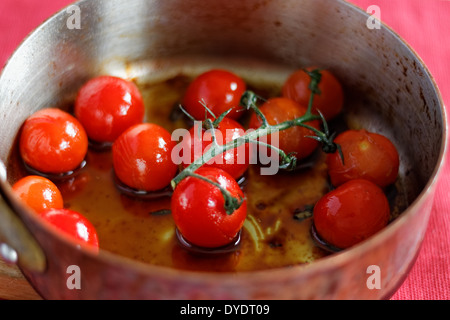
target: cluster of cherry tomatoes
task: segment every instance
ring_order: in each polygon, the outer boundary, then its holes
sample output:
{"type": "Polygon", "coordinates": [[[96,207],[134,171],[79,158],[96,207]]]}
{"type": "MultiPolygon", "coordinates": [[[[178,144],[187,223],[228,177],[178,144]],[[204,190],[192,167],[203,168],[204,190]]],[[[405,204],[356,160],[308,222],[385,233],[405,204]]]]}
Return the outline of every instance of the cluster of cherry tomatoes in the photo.
{"type": "Polygon", "coordinates": [[[27,176],[16,182],[13,187],[19,196],[46,221],[60,230],[70,235],[79,243],[87,244],[95,248],[99,246],[97,233],[95,227],[80,213],[64,208],[62,196],[53,181],[71,177],[83,168],[90,143],[96,146],[110,144],[126,129],[131,126],[142,122],[145,110],[141,95],[137,87],[133,83],[114,77],[102,76],[87,82],[80,90],[75,101],[74,114],[55,108],[48,108],[37,111],[26,119],[21,129],[19,143],[20,154],[25,165],[33,175],[27,176]]]}
{"type": "Polygon", "coordinates": [[[399,156],[396,148],[390,140],[382,135],[364,130],[347,130],[336,137],[335,142],[341,146],[343,158],[337,153],[327,154],[326,162],[331,183],[336,188],[321,198],[315,205],[313,214],[314,226],[320,237],[328,243],[337,248],[342,249],[350,247],[368,238],[382,229],[388,224],[390,217],[390,205],[383,189],[396,182],[399,168],[399,156]]]}
{"type": "MultiPolygon", "coordinates": [[[[63,199],[51,179],[64,177],[77,172],[84,164],[88,147],[108,146],[112,152],[114,172],[119,182],[133,190],[150,193],[168,188],[176,175],[199,155],[193,149],[188,163],[177,165],[171,157],[176,144],[169,131],[157,124],[144,122],[145,108],[141,93],[133,82],[110,76],[101,76],[90,80],[79,90],[74,106],[73,115],[63,110],[52,108],[39,110],[26,120],[21,131],[19,146],[21,156],[26,166],[35,173],[18,181],[13,187],[24,201],[46,220],[83,241],[98,247],[97,235],[93,226],[79,213],[63,208],[63,199]]],[[[345,248],[366,238],[387,224],[389,216],[389,205],[381,188],[395,181],[398,170],[398,154],[391,142],[381,135],[364,131],[348,131],[338,136],[335,141],[341,146],[343,159],[336,153],[327,155],[330,178],[336,189],[327,194],[314,207],[314,224],[319,235],[334,246],[345,248]]],[[[243,225],[247,212],[245,196],[237,181],[249,167],[249,145],[245,144],[241,148],[231,149],[218,156],[221,161],[207,162],[194,172],[198,176],[187,176],[176,185],[171,198],[171,212],[177,228],[184,240],[197,247],[214,248],[225,246],[235,239],[243,225]],[[234,212],[227,212],[223,190],[242,201],[234,212]]],[[[187,88],[181,104],[189,115],[199,121],[210,119],[213,123],[224,111],[229,113],[212,128],[220,133],[218,144],[225,144],[244,134],[244,127],[240,118],[247,112],[240,107],[241,97],[247,89],[244,81],[231,71],[215,69],[205,72],[194,79],[187,88]]],[[[281,96],[268,99],[259,107],[269,124],[274,125],[303,116],[306,112],[311,95],[308,69],[295,71],[284,83],[281,96]]],[[[313,112],[319,110],[328,122],[342,111],[344,100],[341,84],[329,71],[321,70],[321,78],[312,108],[313,112]]],[[[319,143],[309,137],[315,134],[308,128],[297,126],[279,132],[279,148],[287,153],[294,153],[299,161],[311,155],[319,143]]],[[[204,127],[193,126],[181,143],[192,149],[200,142],[202,154],[211,144],[211,131],[204,127]]],[[[255,129],[261,126],[261,119],[252,113],[247,126],[255,129]]],[[[320,122],[316,120],[306,123],[311,127],[320,129],[320,122]]]]}

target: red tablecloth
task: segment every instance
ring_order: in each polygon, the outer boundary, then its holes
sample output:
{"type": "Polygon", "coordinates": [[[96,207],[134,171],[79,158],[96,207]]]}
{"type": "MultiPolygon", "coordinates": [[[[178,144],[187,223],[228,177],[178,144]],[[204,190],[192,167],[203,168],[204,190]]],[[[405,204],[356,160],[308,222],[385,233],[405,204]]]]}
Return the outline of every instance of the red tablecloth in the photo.
{"type": "MultiPolygon", "coordinates": [[[[371,5],[377,5],[380,9],[381,19],[407,41],[423,60],[430,70],[438,85],[446,105],[450,108],[450,1],[446,0],[355,0],[351,1],[365,10],[371,5]]],[[[450,202],[448,194],[450,183],[450,174],[447,165],[439,183],[432,215],[422,248],[417,261],[403,285],[391,299],[450,299],[450,202]]],[[[72,2],[71,0],[0,0],[0,67],[2,67],[14,50],[26,36],[30,32],[49,16],[72,2]]]]}

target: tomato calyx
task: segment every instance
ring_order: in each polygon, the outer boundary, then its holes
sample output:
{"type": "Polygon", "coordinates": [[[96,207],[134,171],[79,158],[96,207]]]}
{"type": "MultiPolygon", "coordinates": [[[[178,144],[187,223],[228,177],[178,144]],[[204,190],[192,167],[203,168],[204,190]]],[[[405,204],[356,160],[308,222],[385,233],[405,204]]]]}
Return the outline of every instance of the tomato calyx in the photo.
{"type": "Polygon", "coordinates": [[[316,140],[322,144],[322,151],[325,153],[330,154],[338,152],[341,160],[344,165],[344,157],[341,146],[337,143],[333,141],[336,136],[335,132],[331,134],[330,133],[326,120],[321,112],[318,110],[319,115],[322,121],[323,127],[323,132],[316,129],[316,128],[306,125],[304,125],[314,132],[317,136],[307,136],[310,138],[316,140]]]}
{"type": "MultiPolygon", "coordinates": [[[[304,72],[309,75],[309,76],[311,80],[309,86],[309,88],[313,94],[310,96],[310,100],[313,98],[314,94],[320,95],[321,93],[321,91],[318,86],[320,82],[322,77],[321,70],[319,69],[314,69],[310,71],[306,70],[308,69],[303,69],[304,72]]],[[[312,105],[312,101],[310,104],[312,105]]]]}

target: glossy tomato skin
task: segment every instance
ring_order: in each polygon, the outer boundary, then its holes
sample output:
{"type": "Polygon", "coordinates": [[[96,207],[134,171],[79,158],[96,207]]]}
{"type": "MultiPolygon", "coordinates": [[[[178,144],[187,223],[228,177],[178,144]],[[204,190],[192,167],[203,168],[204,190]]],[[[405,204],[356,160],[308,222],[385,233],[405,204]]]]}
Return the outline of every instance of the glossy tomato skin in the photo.
{"type": "Polygon", "coordinates": [[[143,123],[132,126],[120,135],[113,144],[112,149],[114,170],[117,177],[122,183],[136,190],[149,191],[156,191],[162,189],[168,185],[175,175],[178,169],[176,164],[172,161],[171,156],[172,150],[176,143],[171,140],[171,134],[164,128],[158,125],[149,123],[143,123]]]}
{"type": "Polygon", "coordinates": [[[64,206],[62,194],[56,185],[50,180],[44,177],[34,175],[30,175],[22,178],[13,184],[12,189],[30,208],[39,213],[52,208],[60,209],[64,206]]]}
{"type": "Polygon", "coordinates": [[[92,79],[85,83],[80,89],[76,98],[74,110],[75,115],[83,125],[89,138],[96,142],[112,142],[124,131],[131,126],[143,122],[145,110],[142,96],[136,85],[132,82],[121,78],[110,76],[100,76],[92,79]]]}
{"type": "MultiPolygon", "coordinates": [[[[201,167],[206,167],[210,166],[219,168],[229,173],[233,178],[238,179],[243,175],[249,166],[250,160],[250,155],[249,144],[243,144],[243,145],[225,152],[215,157],[201,167]]],[[[207,130],[202,127],[201,122],[196,122],[186,135],[183,138],[182,145],[185,150],[190,150],[190,160],[182,163],[185,168],[196,159],[200,157],[211,147],[212,139],[212,129],[207,130]]],[[[223,145],[245,134],[244,128],[235,120],[228,118],[224,118],[214,130],[218,145],[223,145]]]]}
{"type": "Polygon", "coordinates": [[[85,130],[79,121],[74,117],[68,113],[62,110],[54,108],[46,108],[38,111],[32,115],[25,121],[20,135],[19,146],[21,157],[28,166],[43,173],[56,174],[66,173],[77,169],[84,160],[88,149],[88,139],[85,130]]]}
{"type": "MultiPolygon", "coordinates": [[[[302,159],[312,154],[312,152],[318,147],[318,142],[307,136],[313,136],[316,134],[309,129],[300,126],[296,126],[279,132],[279,142],[277,143],[272,136],[268,137],[267,143],[274,145],[278,144],[280,149],[287,153],[295,153],[297,158],[298,159],[302,159]]],[[[274,125],[301,117],[306,113],[307,109],[303,106],[290,99],[282,97],[268,99],[260,108],[260,110],[264,115],[270,125],[274,125]]],[[[259,128],[263,122],[253,113],[250,118],[249,127],[255,129],[259,128]]],[[[319,121],[316,120],[305,123],[308,125],[317,129],[320,129],[320,125],[319,121]]]]}
{"type": "MultiPolygon", "coordinates": [[[[324,116],[326,120],[330,120],[337,116],[342,111],[344,102],[344,95],[342,86],[338,79],[328,70],[321,70],[322,77],[318,87],[321,93],[314,96],[313,105],[313,113],[318,109],[324,116]]],[[[284,83],[282,89],[282,96],[290,98],[302,105],[308,106],[311,93],[309,86],[311,78],[302,68],[292,73],[284,83]]],[[[318,68],[310,67],[306,70],[311,71],[318,68]]]]}
{"type": "Polygon", "coordinates": [[[347,130],[336,137],[334,142],[341,146],[344,160],[343,163],[338,153],[327,154],[326,161],[331,182],[334,186],[338,186],[349,180],[359,178],[370,180],[382,188],[394,183],[397,179],[399,167],[399,155],[397,149],[389,139],[382,135],[364,130],[347,130]]]}
{"type": "Polygon", "coordinates": [[[96,230],[92,223],[81,214],[79,212],[68,209],[49,209],[40,213],[40,217],[61,231],[70,236],[78,243],[90,245],[93,249],[98,249],[99,245],[98,235],[96,230]]]}
{"type": "Polygon", "coordinates": [[[339,187],[323,196],[315,205],[313,215],[314,225],[319,236],[324,240],[335,247],[343,249],[350,247],[368,238],[385,227],[388,223],[390,214],[390,209],[388,201],[382,189],[370,181],[362,179],[356,179],[347,182],[339,187]]]}
{"type": "Polygon", "coordinates": [[[231,108],[234,108],[227,116],[233,119],[237,119],[244,113],[237,111],[241,109],[240,104],[240,99],[246,89],[246,84],[240,77],[233,73],[226,70],[214,69],[205,72],[196,77],[190,84],[187,89],[182,100],[182,104],[188,113],[196,119],[201,121],[205,120],[205,116],[210,117],[209,113],[204,114],[206,110],[200,101],[204,101],[206,105],[217,117],[231,108]]]}
{"type": "MultiPolygon", "coordinates": [[[[207,182],[194,177],[187,177],[180,182],[176,187],[172,196],[171,205],[172,214],[176,225],[179,231],[185,239],[192,244],[200,247],[209,248],[215,248],[224,246],[230,243],[235,238],[242,227],[246,217],[247,211],[246,199],[239,208],[229,215],[226,212],[224,208],[224,198],[219,188],[207,182]]],[[[235,180],[227,173],[220,169],[212,167],[203,167],[196,170],[196,173],[218,183],[225,188],[235,197],[244,199],[244,194],[235,180]]]]}

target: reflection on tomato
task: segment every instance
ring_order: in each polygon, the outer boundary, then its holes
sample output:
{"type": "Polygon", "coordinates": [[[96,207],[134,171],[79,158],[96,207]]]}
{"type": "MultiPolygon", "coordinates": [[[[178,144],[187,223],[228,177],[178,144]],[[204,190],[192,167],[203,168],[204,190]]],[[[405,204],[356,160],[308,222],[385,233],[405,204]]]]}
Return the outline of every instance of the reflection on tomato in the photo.
{"type": "Polygon", "coordinates": [[[67,209],[50,209],[40,213],[40,217],[41,217],[59,230],[72,237],[77,243],[90,245],[94,248],[98,248],[99,244],[97,232],[95,228],[90,221],[86,219],[83,215],[75,211],[67,209]]]}
{"type": "Polygon", "coordinates": [[[53,108],[46,108],[38,111],[29,117],[25,122],[21,131],[19,144],[21,157],[28,166],[43,173],[54,174],[66,173],[74,170],[78,168],[84,160],[88,149],[88,139],[85,130],[77,119],[68,113],[59,109],[53,108]]]}
{"type": "MultiPolygon", "coordinates": [[[[321,70],[321,80],[318,86],[321,94],[314,95],[313,105],[313,112],[320,111],[324,116],[326,120],[330,120],[337,116],[343,109],[344,99],[343,89],[338,79],[328,70],[321,70]]],[[[293,100],[306,107],[308,106],[311,94],[309,87],[311,80],[311,76],[302,69],[300,69],[290,75],[282,87],[282,95],[293,100]]],[[[318,68],[310,67],[305,70],[310,72],[318,68]]]]}
{"type": "Polygon", "coordinates": [[[247,205],[242,191],[236,181],[226,172],[220,169],[212,167],[200,167],[195,173],[204,177],[220,185],[229,192],[235,198],[244,200],[240,207],[230,214],[226,213],[224,197],[219,188],[209,182],[190,176],[182,180],[176,187],[172,196],[171,208],[173,217],[176,225],[179,231],[185,240],[196,246],[208,248],[212,248],[224,246],[232,242],[242,228],[247,212],[247,205]]]}
{"type": "Polygon", "coordinates": [[[90,139],[97,142],[113,142],[120,134],[131,126],[142,122],[145,114],[144,103],[140,91],[134,83],[121,78],[110,76],[100,76],[90,80],[82,86],[78,93],[75,103],[74,111],[76,116],[84,127],[90,139]]]}
{"type": "Polygon", "coordinates": [[[314,225],[320,237],[327,242],[335,247],[343,249],[354,245],[368,238],[385,227],[389,221],[390,213],[390,209],[388,201],[382,189],[370,181],[361,179],[356,179],[347,182],[322,197],[315,205],[313,215],[314,225]]]}
{"type": "Polygon", "coordinates": [[[114,143],[112,149],[114,170],[117,177],[122,183],[133,189],[145,191],[156,191],[168,186],[178,170],[177,165],[172,161],[171,156],[172,150],[176,143],[171,140],[171,134],[165,129],[159,125],[147,123],[143,123],[131,127],[124,132],[114,143]]]}
{"type": "Polygon", "coordinates": [[[366,179],[371,181],[381,187],[385,187],[395,182],[398,175],[399,165],[399,155],[396,148],[390,140],[382,135],[364,130],[347,130],[336,137],[335,142],[341,146],[344,162],[338,153],[328,154],[326,160],[328,167],[328,171],[331,181],[334,186],[338,186],[347,181],[358,178],[366,179]]]}
{"type": "Polygon", "coordinates": [[[188,113],[197,120],[201,121],[211,116],[205,109],[204,104],[213,112],[216,117],[232,108],[233,109],[227,116],[233,119],[239,118],[244,113],[239,111],[241,109],[240,104],[240,99],[246,89],[246,84],[240,77],[227,70],[214,69],[201,74],[192,81],[188,87],[182,100],[182,104],[188,113]]]}
{"type": "Polygon", "coordinates": [[[32,175],[30,176],[26,176],[15,182],[12,188],[15,193],[32,209],[38,213],[51,208],[62,209],[64,204],[62,195],[60,191],[54,183],[48,179],[40,176],[32,175]]]}

